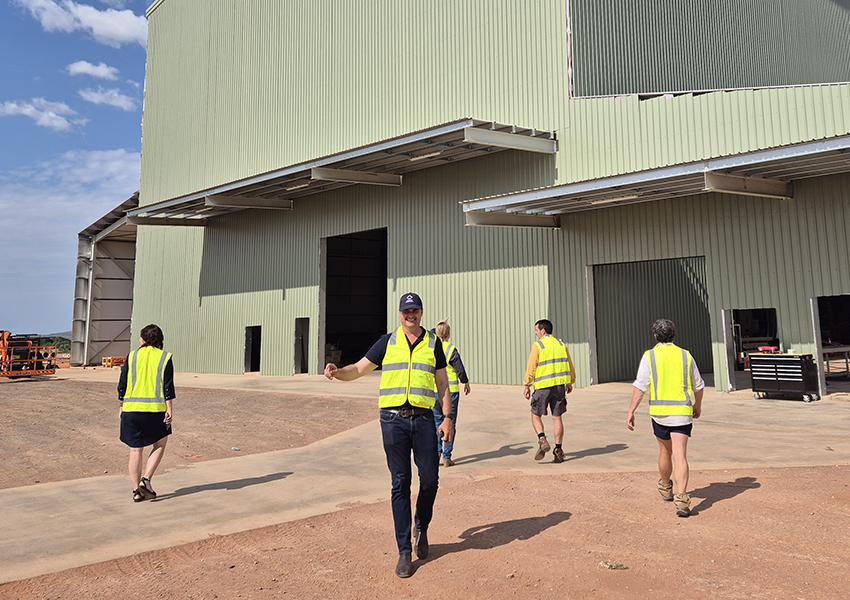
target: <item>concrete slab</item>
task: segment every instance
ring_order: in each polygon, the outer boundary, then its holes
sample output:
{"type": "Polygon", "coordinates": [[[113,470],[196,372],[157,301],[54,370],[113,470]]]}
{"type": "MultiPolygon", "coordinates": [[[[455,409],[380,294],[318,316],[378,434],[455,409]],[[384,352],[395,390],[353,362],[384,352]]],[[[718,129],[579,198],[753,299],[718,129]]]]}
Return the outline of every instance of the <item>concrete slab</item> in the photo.
{"type": "MultiPolygon", "coordinates": [[[[375,503],[389,499],[389,481],[376,420],[305,447],[210,461],[157,474],[155,487],[161,496],[154,502],[131,503],[126,475],[108,476],[0,490],[0,582],[11,581],[207,538],[344,509],[355,503],[375,503]]],[[[565,464],[552,464],[550,454],[539,463],[532,460],[536,439],[520,386],[473,385],[473,394],[461,400],[454,457],[458,466],[440,470],[444,479],[490,476],[501,470],[541,475],[602,472],[654,471],[658,452],[644,403],[640,410],[636,432],[628,431],[624,422],[632,387],[628,383],[611,383],[578,390],[569,396],[569,411],[565,418],[565,464]]],[[[850,464],[850,404],[845,397],[831,397],[809,404],[798,401],[755,399],[746,392],[725,394],[708,389],[704,402],[704,416],[696,424],[688,455],[693,469],[850,464]]],[[[378,375],[374,373],[355,382],[330,382],[319,376],[280,377],[178,373],[176,377],[177,392],[185,386],[327,395],[377,397],[378,375]]],[[[107,369],[62,369],[60,378],[115,382],[119,372],[107,369]]]]}

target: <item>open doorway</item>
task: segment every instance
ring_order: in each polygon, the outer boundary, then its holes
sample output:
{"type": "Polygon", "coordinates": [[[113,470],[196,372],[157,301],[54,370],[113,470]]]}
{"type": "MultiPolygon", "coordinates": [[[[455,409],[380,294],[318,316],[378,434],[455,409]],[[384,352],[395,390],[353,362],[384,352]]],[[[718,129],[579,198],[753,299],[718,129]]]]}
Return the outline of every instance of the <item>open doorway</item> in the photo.
{"type": "Polygon", "coordinates": [[[324,321],[325,361],[340,365],[350,364],[362,358],[376,340],[387,331],[387,229],[378,229],[327,238],[325,242],[325,279],[324,296],[325,300],[324,321]]]}
{"type": "Polygon", "coordinates": [[[245,330],[244,361],[244,373],[260,372],[261,326],[247,326],[245,330]]]}
{"type": "Polygon", "coordinates": [[[725,337],[727,356],[727,367],[729,378],[728,390],[750,389],[752,385],[750,371],[749,354],[763,351],[772,352],[778,352],[782,350],[778,336],[778,325],[777,312],[775,308],[756,308],[752,309],[733,309],[724,311],[724,327],[728,328],[725,337]]]}
{"type": "Polygon", "coordinates": [[[294,349],[294,361],[293,374],[300,374],[308,372],[308,351],[309,329],[309,318],[295,318],[294,349]]]}
{"type": "Polygon", "coordinates": [[[815,332],[821,344],[815,344],[819,349],[820,354],[818,362],[824,376],[825,393],[850,392],[850,294],[831,296],[822,296],[817,298],[817,314],[819,330],[815,332]]]}

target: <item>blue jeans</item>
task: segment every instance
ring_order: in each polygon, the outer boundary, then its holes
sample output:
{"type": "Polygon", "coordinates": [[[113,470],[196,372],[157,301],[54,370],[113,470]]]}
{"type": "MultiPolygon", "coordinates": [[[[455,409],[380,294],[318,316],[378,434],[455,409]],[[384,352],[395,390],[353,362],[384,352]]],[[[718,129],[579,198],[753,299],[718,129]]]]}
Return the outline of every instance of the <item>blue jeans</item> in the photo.
{"type": "MultiPolygon", "coordinates": [[[[437,447],[438,459],[440,456],[443,460],[451,458],[454,440],[445,442],[441,438],[440,433],[438,429],[443,420],[442,405],[439,398],[437,398],[433,408],[435,427],[437,430],[436,436],[437,442],[437,447]]],[[[456,437],[457,434],[457,422],[458,404],[460,392],[451,392],[451,413],[456,437]]]]}
{"type": "Polygon", "coordinates": [[[437,456],[432,415],[427,413],[406,418],[386,411],[380,411],[380,419],[383,443],[388,466],[392,479],[391,503],[396,537],[399,553],[412,553],[411,530],[411,505],[410,492],[412,473],[410,457],[411,450],[418,470],[420,485],[416,506],[415,523],[416,529],[427,530],[433,515],[433,507],[438,487],[438,474],[439,464],[437,456]]]}

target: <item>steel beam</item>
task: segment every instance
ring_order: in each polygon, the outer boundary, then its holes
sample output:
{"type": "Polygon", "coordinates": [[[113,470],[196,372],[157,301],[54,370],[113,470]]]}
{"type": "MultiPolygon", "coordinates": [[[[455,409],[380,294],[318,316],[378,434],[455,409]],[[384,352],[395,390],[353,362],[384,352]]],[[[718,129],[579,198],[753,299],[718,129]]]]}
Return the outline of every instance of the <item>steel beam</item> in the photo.
{"type": "Polygon", "coordinates": [[[560,217],[557,215],[533,215],[499,212],[490,212],[466,211],[466,225],[471,226],[493,226],[516,227],[545,228],[560,228],[560,217]]]}
{"type": "Polygon", "coordinates": [[[218,195],[209,195],[205,197],[205,206],[212,207],[227,207],[231,208],[293,210],[293,201],[282,199],[255,198],[240,196],[218,195]]]}
{"type": "Polygon", "coordinates": [[[193,219],[171,218],[162,218],[133,216],[128,216],[127,218],[129,223],[136,225],[180,226],[188,226],[205,227],[207,224],[207,219],[193,219]]]}
{"type": "Polygon", "coordinates": [[[497,131],[467,126],[464,130],[464,139],[467,142],[503,148],[551,154],[557,153],[557,145],[556,140],[497,131]]]}
{"type": "Polygon", "coordinates": [[[726,174],[707,170],[704,174],[704,191],[782,199],[788,199],[793,198],[793,187],[791,183],[779,180],[756,177],[749,177],[726,174]]]}
{"type": "Polygon", "coordinates": [[[375,185],[394,186],[402,186],[402,176],[394,174],[369,172],[363,171],[336,169],[321,167],[313,167],[311,170],[311,179],[352,183],[358,183],[375,185]]]}

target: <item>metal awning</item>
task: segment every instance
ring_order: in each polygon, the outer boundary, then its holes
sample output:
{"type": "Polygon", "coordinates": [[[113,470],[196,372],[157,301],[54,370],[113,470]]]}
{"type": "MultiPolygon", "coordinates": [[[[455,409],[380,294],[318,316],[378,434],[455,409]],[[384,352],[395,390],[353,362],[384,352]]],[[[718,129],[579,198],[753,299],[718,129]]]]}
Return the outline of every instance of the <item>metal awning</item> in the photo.
{"type": "Polygon", "coordinates": [[[850,172],[850,135],[837,137],[661,168],[461,202],[468,225],[560,228],[560,215],[577,212],[711,192],[716,192],[775,198],[793,198],[792,180],[850,172]]]}
{"type": "Polygon", "coordinates": [[[206,225],[208,218],[248,208],[291,210],[295,201],[306,196],[356,184],[401,186],[403,174],[510,149],[553,154],[558,150],[555,132],[468,118],[298,164],[191,194],[130,210],[128,216],[131,223],[142,225],[206,225]]]}
{"type": "Polygon", "coordinates": [[[136,242],[136,226],[128,222],[127,213],[137,208],[139,203],[139,194],[137,190],[133,195],[94,223],[79,233],[79,237],[88,239],[95,242],[105,239],[136,242]]]}

